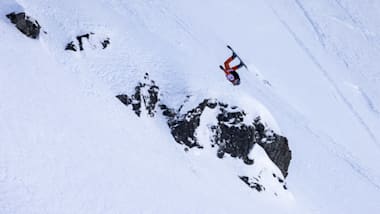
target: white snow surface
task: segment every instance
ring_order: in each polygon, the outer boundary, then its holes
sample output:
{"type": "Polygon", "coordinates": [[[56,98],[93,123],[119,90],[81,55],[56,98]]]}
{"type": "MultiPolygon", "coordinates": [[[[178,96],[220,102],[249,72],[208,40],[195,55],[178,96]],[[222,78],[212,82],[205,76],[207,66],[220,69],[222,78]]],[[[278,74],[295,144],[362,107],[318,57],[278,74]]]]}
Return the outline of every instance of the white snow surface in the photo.
{"type": "Polygon", "coordinates": [[[195,0],[189,1],[143,0],[0,0],[0,213],[254,213],[380,213],[380,21],[379,17],[380,1],[368,0],[195,0]],[[238,106],[246,111],[250,120],[259,115],[269,127],[288,138],[292,154],[286,190],[274,180],[271,174],[280,172],[259,146],[255,146],[250,155],[256,163],[249,167],[232,158],[217,159],[215,150],[209,146],[208,126],[214,122],[215,112],[206,109],[196,134],[204,148],[184,152],[184,147],[174,141],[163,117],[138,117],[114,97],[121,93],[130,94],[147,71],[160,87],[161,100],[170,107],[179,107],[191,95],[182,111],[190,110],[205,98],[212,98],[238,106]],[[226,44],[231,45],[245,61],[250,70],[238,70],[242,80],[241,86],[233,87],[226,79],[218,67],[230,54],[226,44]],[[42,31],[39,40],[33,40],[21,34],[4,15],[14,11],[25,11],[42,25],[42,31]],[[85,52],[64,51],[65,45],[78,35],[90,32],[95,33],[90,42],[84,42],[85,52]],[[237,176],[242,174],[260,176],[267,191],[258,192],[249,188],[237,176]],[[110,47],[102,51],[98,41],[110,37],[110,47]]]}

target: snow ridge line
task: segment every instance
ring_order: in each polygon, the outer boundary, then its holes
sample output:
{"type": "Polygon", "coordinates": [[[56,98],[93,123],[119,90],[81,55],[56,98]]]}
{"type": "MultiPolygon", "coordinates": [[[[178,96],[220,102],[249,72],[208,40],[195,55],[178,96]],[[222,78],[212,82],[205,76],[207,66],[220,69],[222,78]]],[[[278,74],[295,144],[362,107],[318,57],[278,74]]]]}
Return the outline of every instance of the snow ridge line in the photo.
{"type": "Polygon", "coordinates": [[[380,149],[380,144],[375,136],[369,127],[364,121],[363,119],[343,94],[337,85],[334,81],[330,76],[325,68],[320,64],[316,58],[301,40],[286,22],[282,19],[274,8],[270,5],[270,7],[276,16],[279,20],[292,36],[294,39],[309,57],[312,61],[319,69],[327,80],[328,80],[339,97],[344,103],[348,108],[354,116],[367,132],[371,139],[378,149],[380,149]]]}

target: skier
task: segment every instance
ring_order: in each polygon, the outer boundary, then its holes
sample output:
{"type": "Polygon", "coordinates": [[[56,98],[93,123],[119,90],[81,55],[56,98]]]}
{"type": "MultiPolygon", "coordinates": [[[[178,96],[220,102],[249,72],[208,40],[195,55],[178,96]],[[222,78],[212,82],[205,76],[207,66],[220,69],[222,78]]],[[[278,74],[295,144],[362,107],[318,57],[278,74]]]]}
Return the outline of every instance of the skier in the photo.
{"type": "Polygon", "coordinates": [[[240,78],[237,72],[236,71],[245,65],[239,58],[240,62],[238,65],[234,66],[231,69],[230,64],[237,56],[235,52],[233,52],[231,57],[228,58],[224,63],[224,69],[222,65],[220,65],[220,67],[225,73],[227,79],[234,85],[239,85],[240,83],[240,78]]]}

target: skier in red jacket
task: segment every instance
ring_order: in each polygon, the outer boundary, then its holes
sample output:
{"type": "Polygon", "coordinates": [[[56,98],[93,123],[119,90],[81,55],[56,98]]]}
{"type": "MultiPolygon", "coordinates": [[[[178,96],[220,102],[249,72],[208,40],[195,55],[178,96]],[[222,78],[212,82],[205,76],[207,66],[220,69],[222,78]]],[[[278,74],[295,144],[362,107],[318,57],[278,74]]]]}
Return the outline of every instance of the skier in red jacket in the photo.
{"type": "Polygon", "coordinates": [[[220,67],[225,73],[227,79],[234,85],[239,85],[240,83],[240,78],[237,72],[236,71],[245,65],[244,64],[240,59],[240,63],[238,65],[231,67],[230,68],[230,64],[237,56],[235,52],[233,52],[232,56],[227,59],[224,63],[224,69],[222,65],[220,65],[220,67]]]}

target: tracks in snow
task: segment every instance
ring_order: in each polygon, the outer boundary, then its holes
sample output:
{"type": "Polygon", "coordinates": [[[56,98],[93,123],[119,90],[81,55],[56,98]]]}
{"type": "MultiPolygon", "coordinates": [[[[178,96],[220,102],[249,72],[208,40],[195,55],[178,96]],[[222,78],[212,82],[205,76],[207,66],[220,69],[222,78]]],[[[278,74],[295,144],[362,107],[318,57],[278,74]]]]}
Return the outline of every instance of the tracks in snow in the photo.
{"type": "MultiPolygon", "coordinates": [[[[338,86],[326,70],[312,53],[310,50],[291,28],[284,19],[282,19],[275,9],[271,6],[270,7],[273,12],[282,24],[287,30],[301,48],[307,55],[326,79],[331,85],[336,93],[356,119],[366,131],[374,144],[375,144],[378,149],[380,150],[380,144],[378,140],[375,135],[370,128],[365,122],[364,120],[345,96],[338,86]]],[[[308,15],[309,19],[308,17],[309,22],[313,22],[308,15]]]]}

